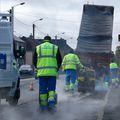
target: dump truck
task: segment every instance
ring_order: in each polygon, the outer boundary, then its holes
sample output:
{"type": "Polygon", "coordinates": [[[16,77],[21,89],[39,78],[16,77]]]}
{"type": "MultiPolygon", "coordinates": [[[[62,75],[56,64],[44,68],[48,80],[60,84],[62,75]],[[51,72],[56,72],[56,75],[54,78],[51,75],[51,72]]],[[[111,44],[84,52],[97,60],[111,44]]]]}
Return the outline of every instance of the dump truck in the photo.
{"type": "Polygon", "coordinates": [[[18,61],[16,56],[20,56],[21,50],[20,51],[21,47],[19,50],[15,50],[15,48],[13,40],[13,10],[11,9],[9,13],[0,13],[0,100],[2,99],[6,99],[6,101],[8,101],[10,105],[17,105],[18,101],[20,97],[20,79],[18,70],[18,66],[17,61],[18,61]]]}
{"type": "MultiPolygon", "coordinates": [[[[111,58],[111,51],[112,39],[113,21],[114,7],[110,6],[95,5],[85,4],[83,7],[82,21],[81,22],[80,28],[77,45],[76,52],[79,56],[81,61],[85,66],[93,68],[92,69],[91,73],[90,70],[90,69],[83,72],[84,73],[79,72],[78,75],[79,87],[77,88],[81,88],[83,84],[87,85],[88,82],[88,85],[90,80],[94,81],[93,84],[95,84],[96,72],[97,64],[99,63],[108,68],[111,58]],[[87,81],[87,82],[85,81],[83,80],[83,76],[87,81]],[[92,79],[89,77],[92,76],[92,79]],[[93,74],[92,72],[93,70],[93,74]],[[82,82],[84,81],[84,83],[82,82]]],[[[92,88],[96,86],[91,84],[92,88]]],[[[80,91],[80,90],[81,89],[77,90],[80,91]]],[[[85,88],[86,90],[86,87],[85,88]]]]}

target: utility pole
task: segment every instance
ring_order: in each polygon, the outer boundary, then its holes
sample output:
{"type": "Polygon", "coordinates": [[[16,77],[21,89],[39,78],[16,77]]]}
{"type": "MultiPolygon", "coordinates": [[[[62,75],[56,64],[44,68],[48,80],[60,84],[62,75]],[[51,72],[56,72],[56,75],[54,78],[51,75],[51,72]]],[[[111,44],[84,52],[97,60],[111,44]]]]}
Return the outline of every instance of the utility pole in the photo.
{"type": "Polygon", "coordinates": [[[33,21],[32,27],[33,31],[32,30],[33,34],[33,41],[35,38],[35,24],[34,23],[38,21],[42,21],[43,19],[44,18],[40,18],[40,19],[33,21]]]}
{"type": "Polygon", "coordinates": [[[33,41],[35,38],[35,24],[33,24],[33,41]]]}
{"type": "Polygon", "coordinates": [[[42,21],[43,19],[44,18],[40,18],[40,19],[33,21],[32,27],[33,31],[32,30],[33,34],[33,41],[35,38],[35,29],[36,25],[34,23],[38,21],[42,21]]]}

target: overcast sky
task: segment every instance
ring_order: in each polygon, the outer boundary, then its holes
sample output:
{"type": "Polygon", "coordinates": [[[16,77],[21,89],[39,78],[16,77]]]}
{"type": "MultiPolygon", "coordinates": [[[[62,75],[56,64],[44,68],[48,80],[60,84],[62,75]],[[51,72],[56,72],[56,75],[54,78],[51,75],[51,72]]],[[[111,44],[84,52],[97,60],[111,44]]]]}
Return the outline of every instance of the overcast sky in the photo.
{"type": "Polygon", "coordinates": [[[32,33],[32,27],[33,21],[34,21],[40,18],[44,18],[42,19],[44,20],[35,22],[36,26],[36,30],[35,35],[36,38],[42,38],[47,34],[48,34],[53,37],[52,38],[56,35],[58,35],[58,37],[61,37],[67,40],[67,42],[72,48],[76,48],[77,40],[76,40],[78,36],[80,25],[82,13],[83,5],[87,3],[89,1],[89,3],[97,5],[107,5],[114,6],[115,9],[114,14],[114,20],[113,39],[113,45],[112,49],[115,50],[116,46],[120,44],[118,41],[118,35],[120,32],[120,0],[4,0],[0,0],[0,11],[2,11],[2,12],[10,9],[11,7],[12,6],[21,2],[25,2],[26,4],[22,6],[19,6],[15,7],[15,29],[14,31],[17,36],[23,36],[21,35],[28,36],[32,33]],[[61,34],[64,32],[65,32],[65,34],[61,34]]]}

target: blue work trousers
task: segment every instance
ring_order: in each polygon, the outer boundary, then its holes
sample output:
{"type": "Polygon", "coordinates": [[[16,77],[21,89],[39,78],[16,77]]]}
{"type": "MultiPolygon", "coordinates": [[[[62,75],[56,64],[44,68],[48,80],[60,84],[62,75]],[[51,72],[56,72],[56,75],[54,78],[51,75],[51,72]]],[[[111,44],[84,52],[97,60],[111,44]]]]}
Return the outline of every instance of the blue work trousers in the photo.
{"type": "Polygon", "coordinates": [[[66,85],[70,85],[70,83],[75,84],[77,77],[77,75],[76,70],[72,69],[67,69],[66,71],[65,69],[66,77],[66,85]]]}
{"type": "Polygon", "coordinates": [[[110,75],[108,73],[106,76],[105,74],[104,81],[105,82],[111,83],[110,82],[110,75]]]}
{"type": "Polygon", "coordinates": [[[113,68],[115,69],[110,69],[111,79],[115,79],[118,78],[118,68],[113,68]]]}
{"type": "Polygon", "coordinates": [[[39,94],[46,94],[50,91],[55,91],[56,89],[56,76],[43,76],[39,77],[39,94]]]}

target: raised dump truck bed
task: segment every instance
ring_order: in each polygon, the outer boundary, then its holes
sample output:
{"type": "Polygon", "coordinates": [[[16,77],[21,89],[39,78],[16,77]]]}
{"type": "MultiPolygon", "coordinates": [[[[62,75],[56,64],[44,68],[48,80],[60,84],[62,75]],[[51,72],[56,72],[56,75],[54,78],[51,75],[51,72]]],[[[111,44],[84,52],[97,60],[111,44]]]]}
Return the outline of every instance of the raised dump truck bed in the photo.
{"type": "MultiPolygon", "coordinates": [[[[102,63],[103,65],[108,67],[110,62],[111,56],[112,35],[113,27],[113,19],[114,9],[112,6],[108,6],[92,5],[86,4],[85,6],[84,4],[83,10],[82,19],[81,23],[80,28],[77,45],[76,51],[79,56],[81,61],[85,66],[92,67],[94,70],[96,67],[97,63],[102,63]]],[[[80,72],[79,75],[79,79],[81,75],[81,73],[80,72]]],[[[89,74],[87,77],[89,78],[89,74]]]]}
{"type": "Polygon", "coordinates": [[[78,39],[77,46],[76,50],[81,60],[84,64],[89,64],[89,63],[93,65],[94,66],[95,64],[101,62],[99,63],[109,64],[110,62],[111,50],[112,40],[113,22],[113,15],[114,9],[112,6],[108,6],[92,5],[86,4],[85,6],[84,4],[83,10],[82,19],[81,23],[80,28],[78,39]]]}
{"type": "Polygon", "coordinates": [[[82,19],[79,34],[78,38],[77,51],[81,52],[98,53],[109,53],[111,50],[112,39],[113,21],[113,14],[114,8],[110,6],[106,6],[90,5],[84,5],[82,19]]]}

